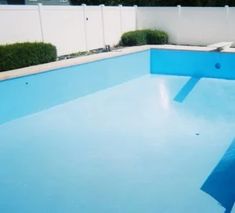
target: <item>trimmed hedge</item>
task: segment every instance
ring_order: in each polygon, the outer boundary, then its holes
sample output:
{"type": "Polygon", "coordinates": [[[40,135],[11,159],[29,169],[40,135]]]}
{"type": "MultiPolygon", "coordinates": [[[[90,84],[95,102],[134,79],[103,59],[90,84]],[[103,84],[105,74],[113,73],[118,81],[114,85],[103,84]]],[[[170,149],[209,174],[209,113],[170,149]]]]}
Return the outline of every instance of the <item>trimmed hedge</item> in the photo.
{"type": "Polygon", "coordinates": [[[168,43],[168,36],[165,32],[157,30],[152,30],[146,29],[148,30],[139,30],[127,32],[122,35],[120,44],[123,46],[132,46],[150,44],[164,44],[168,43]]]}
{"type": "Polygon", "coordinates": [[[57,54],[56,47],[51,44],[47,43],[37,42],[30,43],[32,42],[26,42],[24,43],[18,43],[6,45],[0,45],[0,72],[29,66],[34,65],[51,62],[56,60],[57,56],[57,54]]]}

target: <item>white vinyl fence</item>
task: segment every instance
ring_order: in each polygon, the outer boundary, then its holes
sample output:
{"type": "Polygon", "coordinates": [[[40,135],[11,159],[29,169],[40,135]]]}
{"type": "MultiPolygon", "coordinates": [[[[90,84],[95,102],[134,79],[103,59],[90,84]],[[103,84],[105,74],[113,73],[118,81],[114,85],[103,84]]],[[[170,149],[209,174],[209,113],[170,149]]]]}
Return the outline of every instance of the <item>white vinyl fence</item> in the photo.
{"type": "Polygon", "coordinates": [[[40,41],[49,42],[57,46],[58,55],[61,55],[100,48],[104,47],[106,45],[116,45],[119,41],[122,33],[128,31],[136,29],[136,7],[124,7],[120,6],[116,7],[100,6],[88,6],[84,5],[80,6],[46,6],[42,5],[30,6],[26,5],[18,6],[2,5],[0,8],[0,43],[2,44],[18,42],[33,41],[40,41]]]}
{"type": "Polygon", "coordinates": [[[138,29],[150,28],[154,28],[163,30],[169,33],[170,41],[172,43],[181,44],[202,45],[206,45],[218,42],[225,41],[231,41],[235,42],[235,29],[234,25],[235,17],[235,8],[226,6],[224,7],[179,7],[139,7],[137,11],[137,23],[138,29]]]}
{"type": "Polygon", "coordinates": [[[0,44],[30,41],[40,41],[49,42],[57,46],[58,55],[62,55],[82,51],[90,50],[103,47],[106,45],[115,45],[119,42],[121,34],[127,31],[138,29],[151,28],[160,29],[166,31],[169,35],[171,43],[181,44],[202,45],[206,45],[223,41],[235,41],[235,29],[234,25],[235,15],[235,8],[231,7],[222,7],[218,8],[206,7],[138,7],[135,6],[131,7],[118,6],[114,7],[101,5],[99,6],[51,6],[37,5],[33,6],[25,5],[18,6],[6,5],[0,5],[0,44]]]}

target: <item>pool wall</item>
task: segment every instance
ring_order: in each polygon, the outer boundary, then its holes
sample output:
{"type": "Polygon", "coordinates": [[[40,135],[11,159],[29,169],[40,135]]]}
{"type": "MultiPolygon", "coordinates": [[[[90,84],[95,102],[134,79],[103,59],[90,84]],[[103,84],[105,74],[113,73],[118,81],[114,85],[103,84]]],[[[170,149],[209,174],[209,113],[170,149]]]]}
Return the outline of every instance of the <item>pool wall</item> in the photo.
{"type": "Polygon", "coordinates": [[[151,65],[150,69],[152,74],[161,74],[176,75],[198,77],[222,78],[225,79],[235,79],[235,53],[227,53],[212,51],[214,52],[200,51],[190,51],[174,50],[152,49],[151,52],[151,65]]]}
{"type": "Polygon", "coordinates": [[[48,108],[82,96],[87,95],[106,88],[117,85],[124,82],[141,76],[149,73],[150,67],[149,59],[150,57],[150,50],[135,53],[111,58],[65,68],[57,69],[58,70],[12,79],[10,80],[0,81],[0,98],[1,102],[0,107],[0,124],[17,118],[22,116],[41,111],[48,108]]]}
{"type": "Polygon", "coordinates": [[[141,76],[149,73],[154,74],[161,74],[189,76],[198,78],[207,77],[229,79],[235,79],[235,53],[226,53],[202,51],[196,51],[164,49],[149,49],[138,52],[121,55],[91,62],[40,73],[12,79],[0,81],[0,124],[33,113],[37,112],[91,93],[117,85],[124,82],[141,76]]]}

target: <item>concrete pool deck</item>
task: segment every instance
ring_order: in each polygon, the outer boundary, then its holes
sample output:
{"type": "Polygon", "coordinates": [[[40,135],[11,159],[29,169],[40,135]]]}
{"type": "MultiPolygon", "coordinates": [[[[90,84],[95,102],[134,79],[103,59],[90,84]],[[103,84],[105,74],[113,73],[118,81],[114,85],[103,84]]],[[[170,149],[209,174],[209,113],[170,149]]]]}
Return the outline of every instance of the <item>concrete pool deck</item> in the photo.
{"type": "MultiPolygon", "coordinates": [[[[168,49],[177,50],[200,51],[211,51],[215,50],[215,47],[211,47],[207,46],[204,47],[200,46],[194,46],[172,45],[143,45],[145,46],[140,46],[128,47],[111,51],[112,52],[107,52],[85,56],[64,60],[49,63],[27,67],[9,71],[4,72],[0,72],[0,81],[29,75],[41,73],[61,68],[66,67],[92,62],[99,60],[115,57],[129,54],[133,53],[147,50],[152,49],[168,49]]],[[[229,48],[223,51],[221,52],[235,53],[235,48],[229,48]]]]}

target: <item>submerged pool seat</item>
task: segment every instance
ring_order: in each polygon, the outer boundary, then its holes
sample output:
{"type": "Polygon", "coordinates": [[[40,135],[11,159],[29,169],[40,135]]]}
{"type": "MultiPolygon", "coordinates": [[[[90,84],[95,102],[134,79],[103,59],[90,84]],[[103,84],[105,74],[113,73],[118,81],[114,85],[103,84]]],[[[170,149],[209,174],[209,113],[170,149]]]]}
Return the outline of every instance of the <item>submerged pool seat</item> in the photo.
{"type": "Polygon", "coordinates": [[[216,167],[207,179],[201,188],[202,190],[210,195],[214,198],[226,209],[225,213],[230,213],[232,210],[235,200],[235,139],[234,139],[231,145],[228,149],[223,157],[216,167]]]}

